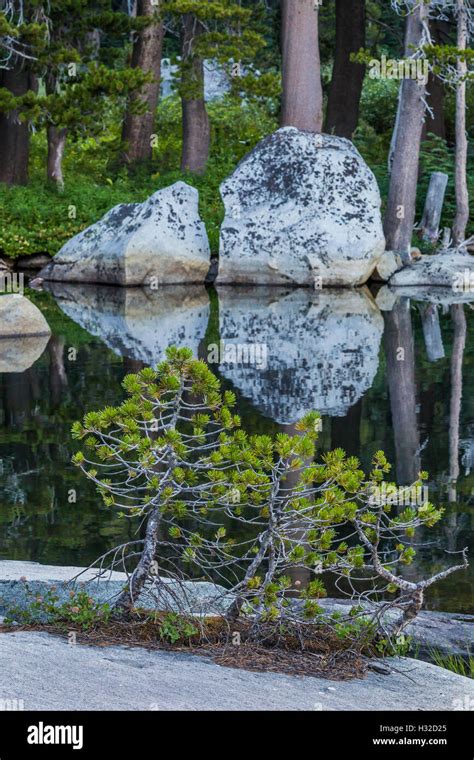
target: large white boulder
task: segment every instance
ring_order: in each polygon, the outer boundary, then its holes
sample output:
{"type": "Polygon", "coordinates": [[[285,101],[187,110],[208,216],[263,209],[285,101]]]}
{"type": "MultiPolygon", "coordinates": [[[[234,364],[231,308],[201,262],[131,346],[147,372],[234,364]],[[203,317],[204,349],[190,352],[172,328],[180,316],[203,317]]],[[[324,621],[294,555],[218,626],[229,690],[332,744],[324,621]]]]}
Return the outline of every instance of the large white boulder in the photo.
{"type": "Polygon", "coordinates": [[[366,289],[312,291],[306,288],[288,289],[267,287],[257,289],[224,286],[218,288],[221,345],[219,352],[220,363],[219,372],[225,378],[264,415],[281,424],[294,423],[313,409],[326,416],[344,416],[372,385],[378,368],[380,347],[384,326],[383,317],[366,289]]]}
{"type": "Polygon", "coordinates": [[[198,206],[199,198],[198,191],[182,181],[156,192],[143,203],[121,204],[113,208],[100,220],[68,241],[49,264],[38,275],[46,280],[114,284],[124,286],[157,284],[203,283],[210,265],[210,248],[205,226],[200,218],[198,206]]]}
{"type": "Polygon", "coordinates": [[[219,283],[313,285],[315,281],[324,287],[354,286],[365,283],[375,268],[385,248],[380,208],[381,198],[375,177],[351,142],[343,138],[300,131],[293,127],[285,127],[262,140],[250,154],[243,159],[229,179],[220,187],[227,214],[221,229],[219,283]]]}

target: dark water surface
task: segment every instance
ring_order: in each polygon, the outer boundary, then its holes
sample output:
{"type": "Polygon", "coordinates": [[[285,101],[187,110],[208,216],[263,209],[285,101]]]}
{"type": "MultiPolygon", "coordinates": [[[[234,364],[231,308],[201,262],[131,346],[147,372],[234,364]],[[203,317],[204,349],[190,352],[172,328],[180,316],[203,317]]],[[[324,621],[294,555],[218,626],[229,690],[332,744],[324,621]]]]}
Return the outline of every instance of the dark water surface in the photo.
{"type": "MultiPolygon", "coordinates": [[[[88,411],[121,402],[123,375],[159,360],[168,344],[189,346],[204,360],[212,350],[222,360],[222,346],[232,346],[229,362],[214,366],[225,387],[235,390],[244,426],[253,433],[287,430],[308,410],[317,408],[324,417],[319,450],[341,447],[360,458],[366,469],[375,450],[384,449],[401,484],[414,481],[420,468],[429,471],[429,499],[447,510],[443,522],[419,538],[429,542],[406,572],[415,575],[432,573],[459,559],[444,552],[473,546],[474,526],[474,350],[472,309],[468,302],[456,304],[452,294],[439,291],[399,291],[397,300],[386,288],[377,295],[377,305],[369,291],[312,291],[308,289],[242,288],[167,287],[157,291],[57,284],[47,293],[28,293],[50,323],[54,336],[49,340],[18,341],[17,350],[7,356],[0,340],[0,559],[25,559],[52,564],[85,565],[132,533],[135,528],[106,510],[94,489],[69,462],[75,449],[70,434],[71,423],[88,411]],[[77,495],[75,504],[69,502],[73,488],[77,495]]],[[[431,589],[426,605],[434,609],[474,613],[472,569],[455,575],[431,589]]]]}

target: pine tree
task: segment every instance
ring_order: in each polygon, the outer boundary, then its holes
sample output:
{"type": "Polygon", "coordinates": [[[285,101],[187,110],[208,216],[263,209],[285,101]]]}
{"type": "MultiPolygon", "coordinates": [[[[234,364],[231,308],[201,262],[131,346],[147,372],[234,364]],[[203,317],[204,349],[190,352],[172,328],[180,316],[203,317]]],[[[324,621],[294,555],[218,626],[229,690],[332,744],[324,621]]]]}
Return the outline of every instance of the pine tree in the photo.
{"type": "Polygon", "coordinates": [[[22,0],[1,0],[0,5],[0,100],[9,103],[10,108],[6,110],[0,109],[0,181],[11,185],[26,184],[28,180],[29,147],[30,137],[28,123],[20,120],[19,113],[16,109],[16,98],[21,97],[38,86],[32,68],[36,54],[43,49],[47,38],[47,28],[39,8],[26,20],[22,0]]]}
{"type": "MultiPolygon", "coordinates": [[[[31,120],[37,128],[46,128],[48,140],[47,179],[59,187],[63,188],[62,162],[67,136],[74,138],[99,134],[104,128],[110,98],[125,100],[129,92],[144,85],[148,77],[139,69],[117,68],[111,59],[110,48],[101,48],[100,41],[106,39],[110,42],[121,39],[132,27],[132,23],[126,14],[113,12],[111,0],[58,0],[48,8],[48,16],[44,18],[48,29],[47,44],[32,47],[33,58],[28,67],[42,87],[37,91],[30,87],[16,93],[4,88],[0,89],[0,111],[8,115],[16,112],[23,124],[31,120]]],[[[34,19],[40,0],[28,0],[24,7],[25,17],[34,19]]]]}

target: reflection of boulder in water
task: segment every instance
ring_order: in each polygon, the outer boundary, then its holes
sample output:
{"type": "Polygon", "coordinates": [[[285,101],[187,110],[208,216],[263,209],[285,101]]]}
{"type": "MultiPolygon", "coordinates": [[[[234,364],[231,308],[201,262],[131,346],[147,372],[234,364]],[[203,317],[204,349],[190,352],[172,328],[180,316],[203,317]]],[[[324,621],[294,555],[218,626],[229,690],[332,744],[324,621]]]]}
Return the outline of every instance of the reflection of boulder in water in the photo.
{"type": "Polygon", "coordinates": [[[31,367],[42,355],[48,343],[51,333],[49,326],[40,310],[27,298],[19,294],[9,294],[0,296],[0,373],[22,373],[31,367]]]}
{"type": "Polygon", "coordinates": [[[168,345],[188,346],[197,354],[198,346],[205,334],[209,318],[209,300],[205,286],[164,286],[156,290],[141,288],[127,288],[57,283],[47,283],[48,288],[65,314],[94,336],[98,337],[116,353],[153,365],[163,358],[163,354],[168,345]]]}
{"type": "Polygon", "coordinates": [[[460,303],[470,303],[474,302],[474,292],[467,289],[463,291],[456,291],[451,288],[447,288],[431,286],[406,287],[400,286],[395,287],[385,286],[383,290],[388,290],[397,298],[409,298],[414,302],[427,302],[436,305],[447,307],[460,303]]]}
{"type": "Polygon", "coordinates": [[[20,373],[24,372],[32,366],[41,356],[45,350],[50,339],[50,335],[42,335],[40,336],[31,336],[0,339],[0,373],[20,373]]]}
{"type": "Polygon", "coordinates": [[[223,344],[266,344],[267,356],[266,367],[220,364],[220,373],[227,379],[264,414],[283,424],[294,422],[313,409],[330,416],[344,416],[349,408],[370,388],[378,367],[379,350],[384,324],[381,314],[365,291],[316,291],[301,289],[290,291],[277,288],[241,288],[220,286],[218,290],[220,303],[220,333],[223,344]]]}

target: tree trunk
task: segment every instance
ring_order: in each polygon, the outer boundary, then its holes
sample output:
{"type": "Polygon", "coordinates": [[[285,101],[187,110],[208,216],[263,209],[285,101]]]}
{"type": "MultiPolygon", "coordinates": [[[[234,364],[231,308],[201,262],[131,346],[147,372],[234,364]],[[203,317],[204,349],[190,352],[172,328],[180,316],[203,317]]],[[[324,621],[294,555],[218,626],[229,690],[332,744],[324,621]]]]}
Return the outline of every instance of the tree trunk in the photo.
{"type": "MultiPolygon", "coordinates": [[[[404,79],[401,84],[396,125],[393,138],[393,158],[388,199],[384,223],[387,245],[387,249],[400,255],[404,263],[410,263],[410,251],[416,208],[416,197],[420,146],[425,108],[424,98],[426,90],[426,82],[415,79],[404,79]]],[[[405,58],[413,57],[414,48],[418,48],[423,38],[423,25],[427,23],[428,8],[426,4],[416,2],[407,19],[405,43],[405,58]]]]}
{"type": "Polygon", "coordinates": [[[456,304],[451,307],[451,315],[454,326],[454,335],[451,362],[451,389],[449,435],[449,456],[450,462],[449,502],[456,502],[456,485],[460,474],[459,459],[459,447],[462,392],[462,371],[467,329],[465,313],[463,304],[456,304]]]}
{"type": "Polygon", "coordinates": [[[438,240],[439,234],[439,226],[441,218],[447,184],[449,179],[448,175],[442,172],[433,172],[431,176],[422,219],[420,224],[418,234],[425,240],[434,243],[438,240]]]}
{"type": "MultiPolygon", "coordinates": [[[[427,95],[426,99],[428,108],[422,134],[422,140],[426,139],[429,133],[433,134],[444,140],[446,139],[445,106],[445,88],[443,82],[434,74],[430,71],[427,88],[427,95]]],[[[430,28],[432,40],[435,45],[449,44],[450,26],[448,22],[437,19],[432,19],[430,23],[430,28]]]]}
{"type": "Polygon", "coordinates": [[[185,14],[183,18],[182,41],[182,63],[183,67],[182,80],[182,90],[183,140],[182,151],[181,170],[197,174],[204,173],[209,156],[210,144],[210,123],[206,108],[204,93],[204,60],[195,54],[195,39],[205,31],[200,21],[193,14],[185,14]]]}
{"type": "MultiPolygon", "coordinates": [[[[27,122],[21,122],[17,110],[9,113],[0,113],[0,181],[12,185],[23,185],[28,183],[29,146],[30,142],[29,127],[27,122]]],[[[31,89],[32,81],[31,75],[26,69],[20,67],[0,70],[0,87],[5,87],[16,96],[21,96],[31,89]]]]}
{"type": "Polygon", "coordinates": [[[54,126],[50,125],[47,130],[48,149],[47,158],[47,177],[48,181],[56,185],[61,192],[64,188],[64,182],[62,164],[67,136],[67,129],[64,128],[60,129],[54,126]]]}
{"type": "Polygon", "coordinates": [[[392,311],[385,314],[385,329],[384,340],[391,411],[395,445],[397,482],[401,485],[409,485],[417,480],[420,467],[419,448],[419,437],[417,423],[415,365],[415,356],[410,303],[409,299],[402,299],[394,307],[392,311]]]}
{"type": "Polygon", "coordinates": [[[396,639],[418,615],[422,608],[424,599],[424,594],[423,589],[417,588],[410,596],[408,603],[405,604],[404,611],[398,619],[389,625],[389,634],[391,638],[396,639]]]}
{"type": "Polygon", "coordinates": [[[328,101],[325,131],[333,134],[351,139],[358,124],[360,100],[365,72],[365,65],[351,62],[350,57],[351,53],[357,53],[361,48],[365,48],[365,0],[336,0],[336,42],[334,63],[328,101]]]}
{"type": "Polygon", "coordinates": [[[158,536],[160,524],[160,507],[156,506],[148,519],[144,541],[144,547],[138,564],[131,577],[129,584],[122,592],[115,603],[114,608],[119,611],[128,614],[136,603],[140,593],[150,575],[152,563],[155,559],[158,542],[158,536]]]}
{"type": "MultiPolygon", "coordinates": [[[[130,97],[130,103],[124,120],[122,132],[122,139],[125,144],[123,159],[125,163],[131,165],[150,160],[152,156],[152,137],[154,128],[156,109],[159,97],[162,51],[164,31],[163,22],[151,23],[138,33],[133,48],[131,66],[153,75],[153,81],[144,85],[139,92],[133,93],[130,97]],[[132,106],[138,103],[146,103],[146,111],[140,114],[132,113],[132,106]]],[[[137,7],[137,16],[151,17],[159,11],[159,3],[155,0],[138,0],[137,7]]]]}
{"type": "MultiPolygon", "coordinates": [[[[456,138],[455,171],[456,213],[453,229],[453,242],[458,247],[465,239],[466,229],[469,218],[469,201],[466,170],[468,146],[466,127],[466,86],[467,62],[458,59],[457,66],[457,74],[459,78],[456,93],[456,138]]],[[[468,24],[467,11],[464,0],[457,0],[457,48],[464,51],[467,47],[468,31],[468,24]]]]}
{"type": "Polygon", "coordinates": [[[282,0],[282,103],[280,123],[282,127],[291,126],[316,133],[322,131],[322,90],[320,66],[318,27],[318,6],[315,0],[282,0]]]}

